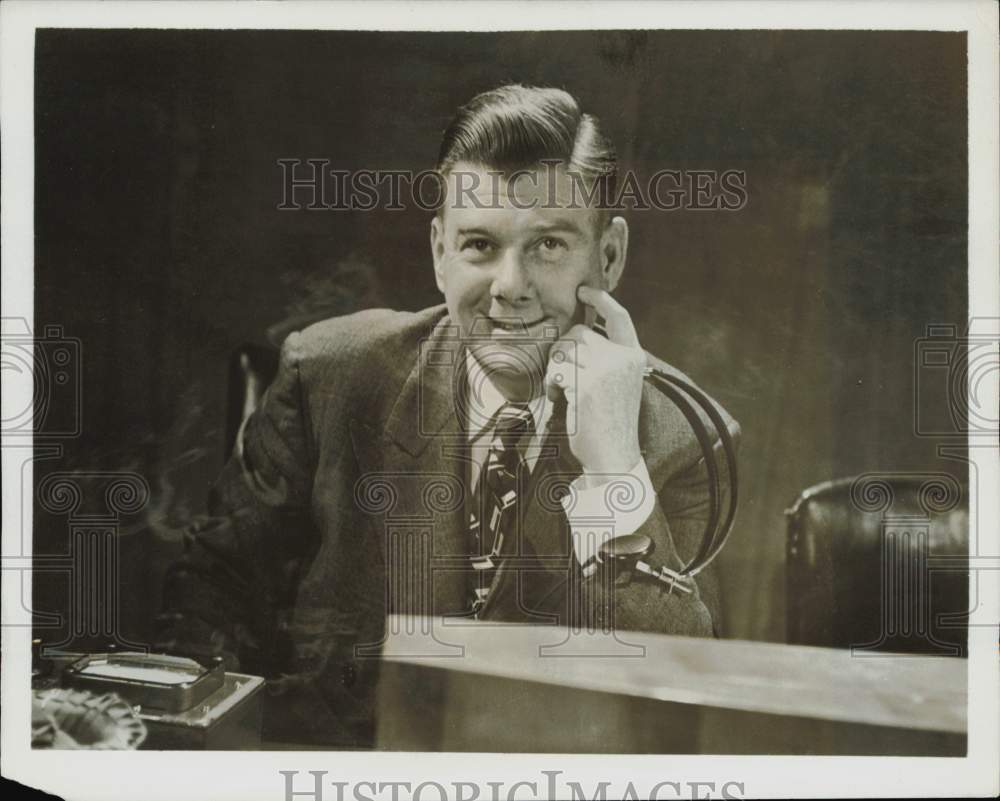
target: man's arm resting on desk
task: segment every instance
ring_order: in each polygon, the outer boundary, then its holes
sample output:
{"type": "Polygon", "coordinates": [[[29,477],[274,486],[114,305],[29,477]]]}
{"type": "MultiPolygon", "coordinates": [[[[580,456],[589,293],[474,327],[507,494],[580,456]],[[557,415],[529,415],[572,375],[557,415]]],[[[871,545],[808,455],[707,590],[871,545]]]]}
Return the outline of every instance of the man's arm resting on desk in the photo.
{"type": "Polygon", "coordinates": [[[242,427],[234,452],[212,490],[208,516],[196,520],[185,533],[185,555],[168,569],[164,584],[164,613],[158,618],[157,648],[200,656],[222,656],[230,669],[239,666],[265,670],[269,654],[273,653],[278,611],[284,605],[285,579],[282,570],[289,565],[309,526],[302,511],[308,497],[308,434],[303,420],[298,371],[299,358],[298,335],[292,333],[283,346],[278,374],[259,408],[242,427]]]}

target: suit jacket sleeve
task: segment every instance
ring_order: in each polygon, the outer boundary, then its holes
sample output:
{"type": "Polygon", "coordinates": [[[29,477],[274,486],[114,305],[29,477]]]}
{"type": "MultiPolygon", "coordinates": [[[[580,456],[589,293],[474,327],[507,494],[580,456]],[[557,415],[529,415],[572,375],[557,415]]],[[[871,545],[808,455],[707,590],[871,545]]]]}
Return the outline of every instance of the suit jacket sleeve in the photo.
{"type": "Polygon", "coordinates": [[[311,544],[308,508],[313,470],[312,437],[304,410],[299,367],[301,356],[300,335],[292,333],[283,344],[277,376],[265,394],[261,404],[243,426],[233,452],[210,495],[209,514],[194,521],[185,534],[185,554],[167,570],[164,586],[164,613],[158,617],[157,646],[165,650],[200,656],[222,656],[229,667],[268,672],[269,663],[276,658],[283,611],[288,609],[297,558],[306,554],[311,544]]]}

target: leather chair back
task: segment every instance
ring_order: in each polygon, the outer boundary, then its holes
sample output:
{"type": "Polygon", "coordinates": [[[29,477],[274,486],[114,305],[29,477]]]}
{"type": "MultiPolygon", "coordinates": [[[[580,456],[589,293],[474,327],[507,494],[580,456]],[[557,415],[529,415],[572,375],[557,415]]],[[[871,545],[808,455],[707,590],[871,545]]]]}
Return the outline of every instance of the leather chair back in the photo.
{"type": "Polygon", "coordinates": [[[966,488],[948,474],[892,474],[868,474],[828,482],[806,489],[786,512],[787,527],[786,620],[789,643],[854,649],[857,653],[886,651],[964,655],[967,639],[969,524],[966,488]]]}

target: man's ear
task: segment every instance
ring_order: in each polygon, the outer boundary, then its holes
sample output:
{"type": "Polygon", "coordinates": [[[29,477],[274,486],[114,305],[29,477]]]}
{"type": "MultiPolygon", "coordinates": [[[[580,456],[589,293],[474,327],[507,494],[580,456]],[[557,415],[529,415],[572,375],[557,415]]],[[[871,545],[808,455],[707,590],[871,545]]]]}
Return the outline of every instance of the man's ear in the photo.
{"type": "Polygon", "coordinates": [[[602,283],[607,291],[612,291],[617,287],[626,265],[628,245],[628,228],[626,220],[619,216],[609,221],[601,235],[600,248],[600,260],[602,283]]]}
{"type": "Polygon", "coordinates": [[[435,214],[431,221],[430,230],[430,240],[436,283],[439,290],[443,293],[445,290],[443,272],[444,274],[444,233],[443,222],[440,214],[435,214]]]}

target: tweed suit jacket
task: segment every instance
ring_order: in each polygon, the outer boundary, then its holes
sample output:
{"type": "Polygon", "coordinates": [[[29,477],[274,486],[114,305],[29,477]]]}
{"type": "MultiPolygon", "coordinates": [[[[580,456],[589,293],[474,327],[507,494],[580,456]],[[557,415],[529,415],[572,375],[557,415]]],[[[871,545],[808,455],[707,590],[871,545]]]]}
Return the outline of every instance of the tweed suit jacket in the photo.
{"type": "MultiPolygon", "coordinates": [[[[324,321],[288,337],[282,348],[278,374],[246,425],[211,497],[210,514],[191,525],[183,558],[168,571],[158,645],[172,651],[221,655],[230,666],[270,676],[265,725],[270,737],[364,747],[374,740],[373,712],[379,655],[389,613],[429,616],[461,613],[468,607],[468,459],[463,422],[465,361],[462,342],[443,305],[413,314],[374,309],[324,321]]],[[[701,636],[720,633],[719,585],[712,567],[697,576],[695,593],[682,594],[648,579],[618,586],[583,581],[559,496],[581,469],[561,435],[569,424],[562,405],[525,485],[513,550],[499,568],[482,618],[552,625],[582,623],[628,629],[701,636]]],[[[645,386],[640,411],[640,444],[658,500],[642,528],[656,544],[650,561],[677,569],[697,550],[708,514],[708,485],[701,447],[681,412],[655,389],[645,386]]],[[[609,493],[609,518],[593,522],[601,530],[613,530],[615,504],[638,501],[609,493]]],[[[719,407],[735,440],[740,426],[719,407]]],[[[682,375],[650,355],[649,364],[682,375]]]]}

